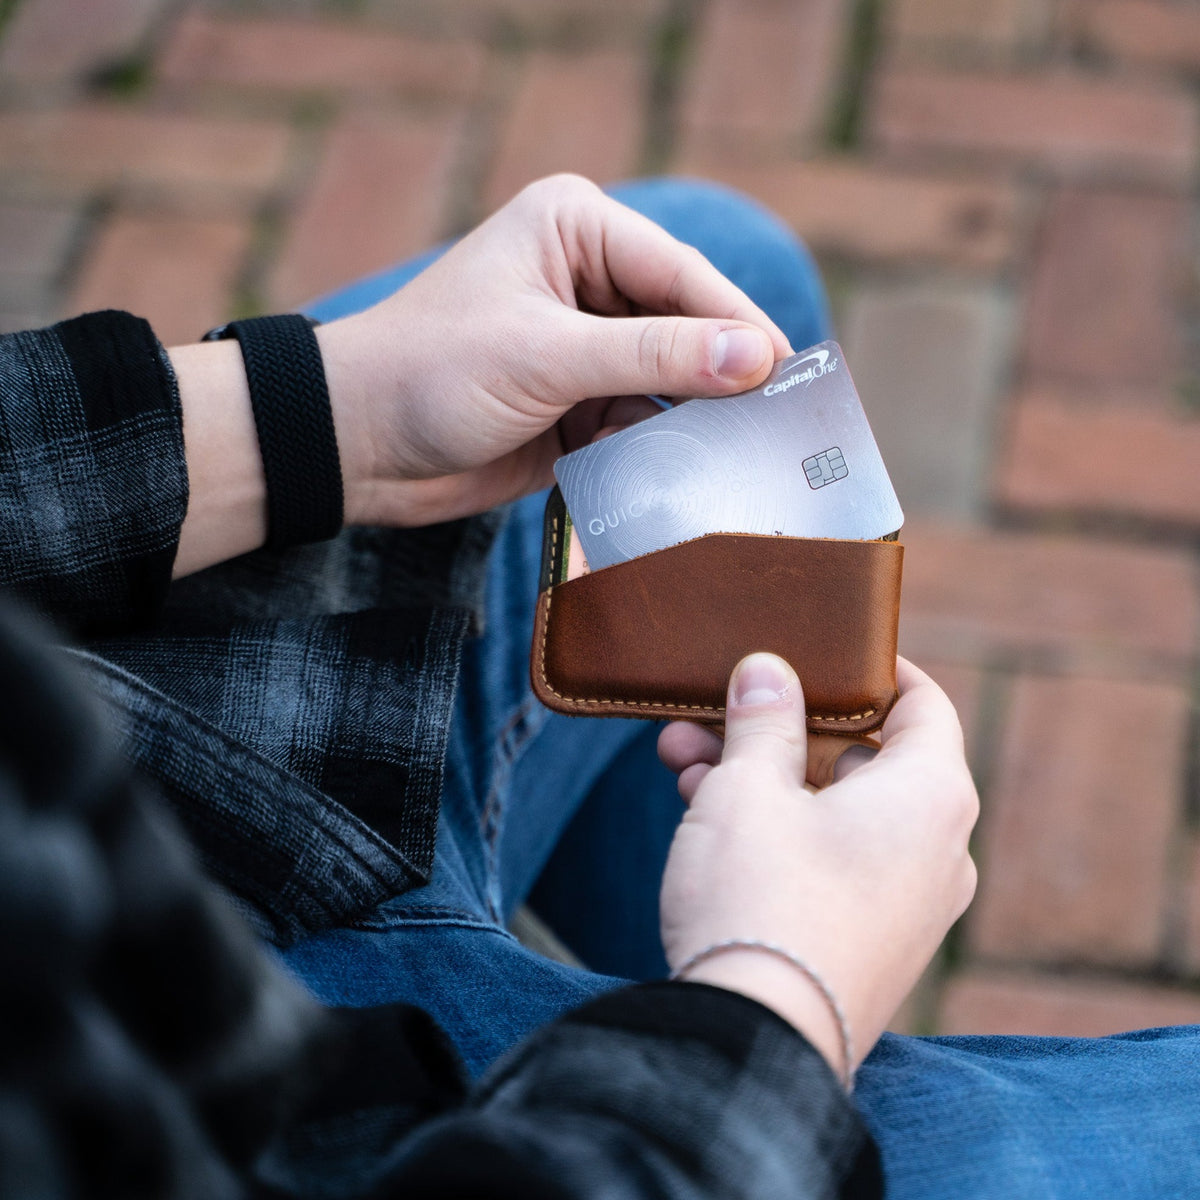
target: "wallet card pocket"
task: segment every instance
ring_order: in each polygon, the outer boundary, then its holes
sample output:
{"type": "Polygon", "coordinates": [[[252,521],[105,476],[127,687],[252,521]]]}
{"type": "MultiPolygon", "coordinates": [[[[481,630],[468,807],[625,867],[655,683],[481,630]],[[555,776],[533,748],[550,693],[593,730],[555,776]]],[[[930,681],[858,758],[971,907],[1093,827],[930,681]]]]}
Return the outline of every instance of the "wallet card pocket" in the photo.
{"type": "Polygon", "coordinates": [[[547,509],[545,550],[531,657],[531,675],[534,692],[548,707],[563,713],[723,722],[727,682],[733,666],[746,654],[762,650],[778,654],[794,666],[804,686],[810,732],[864,734],[880,727],[896,697],[896,649],[903,552],[901,543],[713,533],[564,581],[565,523],[561,498],[552,493],[547,509]]]}

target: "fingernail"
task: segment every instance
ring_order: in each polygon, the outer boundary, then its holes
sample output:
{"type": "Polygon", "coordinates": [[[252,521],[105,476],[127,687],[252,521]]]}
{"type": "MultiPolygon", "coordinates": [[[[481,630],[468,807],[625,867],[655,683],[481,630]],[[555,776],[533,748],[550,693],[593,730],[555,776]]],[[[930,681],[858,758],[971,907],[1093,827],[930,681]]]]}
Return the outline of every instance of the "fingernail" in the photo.
{"type": "Polygon", "coordinates": [[[713,342],[713,367],[718,374],[727,378],[742,379],[752,374],[763,365],[767,349],[767,340],[764,334],[748,329],[730,329],[719,332],[713,342]]]}
{"type": "Polygon", "coordinates": [[[734,703],[738,706],[779,703],[788,699],[791,688],[791,675],[782,660],[771,654],[753,654],[743,661],[737,673],[732,690],[734,703]]]}

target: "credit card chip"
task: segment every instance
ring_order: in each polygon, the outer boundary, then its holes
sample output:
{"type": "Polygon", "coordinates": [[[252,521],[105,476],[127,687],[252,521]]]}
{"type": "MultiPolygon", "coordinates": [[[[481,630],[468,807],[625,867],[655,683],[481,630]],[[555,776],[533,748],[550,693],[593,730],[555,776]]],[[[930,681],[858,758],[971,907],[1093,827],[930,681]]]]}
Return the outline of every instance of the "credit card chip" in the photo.
{"type": "Polygon", "coordinates": [[[841,449],[835,446],[803,460],[802,464],[810,489],[818,489],[846,477],[849,471],[841,449]]]}

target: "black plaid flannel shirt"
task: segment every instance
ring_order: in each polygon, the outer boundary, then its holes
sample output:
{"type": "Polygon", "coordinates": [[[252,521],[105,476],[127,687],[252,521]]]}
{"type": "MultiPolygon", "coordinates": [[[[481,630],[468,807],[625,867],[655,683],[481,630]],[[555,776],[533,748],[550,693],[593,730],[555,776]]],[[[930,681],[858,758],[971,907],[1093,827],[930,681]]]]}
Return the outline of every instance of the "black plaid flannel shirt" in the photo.
{"type": "MultiPolygon", "coordinates": [[[[168,359],[145,322],[121,313],[100,313],[0,339],[0,581],[86,646],[74,653],[113,713],[128,756],[170,802],[204,862],[262,934],[279,946],[341,924],[428,878],[459,647],[476,614],[493,517],[410,531],[350,530],[331,542],[278,553],[260,551],[167,586],[188,493],[179,399],[168,359]]],[[[467,1097],[452,1101],[458,1082],[438,1079],[447,1113],[398,1141],[367,1173],[421,1195],[795,1196],[878,1195],[876,1151],[826,1066],[804,1041],[759,1005],[712,989],[662,983],[613,993],[538,1033],[467,1097]]],[[[388,1076],[395,1112],[414,1113],[412,1086],[427,1096],[430,1081],[407,1081],[403,1071],[388,1076]]],[[[337,1121],[357,1108],[353,1081],[332,1091],[345,1102],[337,1121]]],[[[304,1195],[309,1186],[297,1175],[283,1192],[304,1195]]]]}

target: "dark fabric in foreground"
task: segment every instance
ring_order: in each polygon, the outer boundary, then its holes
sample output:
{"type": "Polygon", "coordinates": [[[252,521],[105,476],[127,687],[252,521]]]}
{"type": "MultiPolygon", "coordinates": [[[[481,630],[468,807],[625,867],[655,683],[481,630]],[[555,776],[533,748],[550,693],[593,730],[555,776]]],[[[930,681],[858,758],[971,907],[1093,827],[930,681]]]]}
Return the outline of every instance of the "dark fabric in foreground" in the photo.
{"type": "Polygon", "coordinates": [[[48,649],[47,632],[0,608],[0,1200],[70,1197],[755,1197],[878,1196],[876,1151],[831,1071],[805,1041],[768,1011],[734,994],[683,984],[655,984],[614,993],[538,1031],[470,1091],[451,1045],[427,1014],[408,1006],[322,1011],[258,942],[233,905],[279,945],[346,923],[428,876],[459,647],[478,605],[491,518],[410,531],[349,530],[329,544],[246,556],[166,589],[188,492],[179,404],[168,360],[143,323],[124,314],[100,314],[34,333],[0,337],[0,584],[90,644],[85,653],[48,649]],[[88,699],[89,690],[102,696],[125,754],[88,699]],[[219,891],[193,862],[176,818],[210,874],[230,890],[219,891]]]}
{"type": "Polygon", "coordinates": [[[0,617],[0,952],[5,968],[0,974],[0,1195],[6,1197],[81,1196],[230,1196],[240,1194],[238,1179],[282,1115],[289,1092],[297,1090],[320,1018],[318,1007],[261,954],[248,929],[196,872],[180,839],[130,780],[96,711],[82,699],[82,681],[34,641],[29,627],[5,607],[0,617]]]}
{"type": "Polygon", "coordinates": [[[879,1194],[874,1150],[829,1070],[802,1038],[759,1005],[716,989],[676,984],[645,985],[599,999],[532,1037],[469,1094],[450,1045],[424,1013],[403,1006],[325,1014],[264,955],[234,912],[198,873],[170,822],[127,776],[95,712],[80,698],[81,682],[7,609],[0,616],[0,940],[6,970],[0,978],[0,1197],[313,1195],[544,1196],[819,1196],[879,1194]]]}
{"type": "Polygon", "coordinates": [[[862,1197],[882,1194],[875,1149],[828,1067],[803,1039],[771,1013],[740,996],[696,985],[651,983],[606,996],[539,1031],[469,1092],[453,1050],[426,1013],[404,1006],[323,1012],[264,952],[226,900],[200,875],[168,815],[131,779],[65,655],[42,647],[32,625],[0,608],[0,1021],[0,1200],[82,1197],[390,1196],[569,1197],[862,1197]]]}

